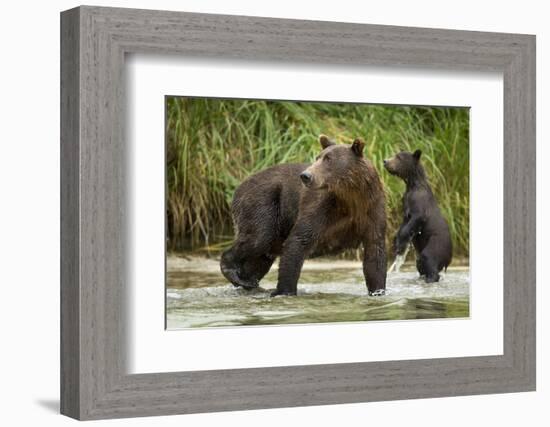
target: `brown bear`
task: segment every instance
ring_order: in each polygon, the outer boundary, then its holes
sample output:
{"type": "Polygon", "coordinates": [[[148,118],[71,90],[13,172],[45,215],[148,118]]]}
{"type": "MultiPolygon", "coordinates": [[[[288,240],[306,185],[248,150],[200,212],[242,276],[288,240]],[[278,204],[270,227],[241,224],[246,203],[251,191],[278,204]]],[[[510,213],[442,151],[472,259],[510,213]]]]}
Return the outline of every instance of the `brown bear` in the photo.
{"type": "Polygon", "coordinates": [[[236,190],[232,205],[232,212],[236,234],[236,238],[231,248],[223,253],[221,259],[221,272],[234,285],[249,289],[259,287],[259,282],[269,270],[276,257],[280,256],[277,288],[271,295],[296,295],[298,281],[305,258],[326,255],[334,255],[364,245],[363,270],[369,295],[384,295],[386,283],[386,262],[385,239],[386,223],[384,190],[378,174],[371,162],[363,154],[364,143],[358,138],[351,144],[336,144],[321,134],[320,139],[322,150],[313,164],[283,164],[271,167],[247,178],[236,190]]]}
{"type": "Polygon", "coordinates": [[[398,231],[394,241],[394,250],[397,255],[402,255],[411,241],[415,248],[417,269],[420,275],[424,276],[427,283],[439,281],[439,273],[442,269],[446,269],[452,260],[452,243],[448,225],[441,213],[425,174],[424,169],[420,161],[421,151],[417,150],[413,153],[404,151],[397,154],[391,159],[384,160],[384,165],[388,172],[402,179],[406,184],[406,190],[403,199],[403,222],[398,231]]]}

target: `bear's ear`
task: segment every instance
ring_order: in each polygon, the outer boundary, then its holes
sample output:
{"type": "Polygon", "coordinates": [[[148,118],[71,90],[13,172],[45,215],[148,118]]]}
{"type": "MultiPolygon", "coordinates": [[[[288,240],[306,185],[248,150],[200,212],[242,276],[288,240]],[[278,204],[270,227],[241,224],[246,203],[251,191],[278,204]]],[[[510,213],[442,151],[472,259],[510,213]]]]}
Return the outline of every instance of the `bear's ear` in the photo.
{"type": "Polygon", "coordinates": [[[361,139],[357,138],[356,138],[352,144],[351,147],[352,150],[357,156],[362,157],[363,155],[364,143],[361,139]]]}
{"type": "Polygon", "coordinates": [[[323,149],[324,149],[330,146],[335,145],[335,143],[326,136],[327,135],[322,134],[319,136],[319,140],[323,149]]]}
{"type": "Polygon", "coordinates": [[[413,156],[417,162],[420,158],[422,153],[420,149],[417,149],[413,154],[413,156]]]}

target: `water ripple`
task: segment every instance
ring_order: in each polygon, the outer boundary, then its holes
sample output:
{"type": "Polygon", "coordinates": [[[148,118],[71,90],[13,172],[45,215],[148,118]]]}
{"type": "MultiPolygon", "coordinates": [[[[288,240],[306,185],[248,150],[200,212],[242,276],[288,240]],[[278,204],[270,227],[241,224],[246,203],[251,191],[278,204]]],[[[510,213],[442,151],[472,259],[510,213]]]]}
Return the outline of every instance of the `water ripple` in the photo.
{"type": "Polygon", "coordinates": [[[167,300],[167,322],[170,329],[176,328],[284,324],[293,324],[327,322],[465,317],[469,317],[469,272],[467,268],[450,269],[438,284],[426,284],[414,270],[388,274],[387,282],[387,295],[380,297],[368,297],[360,263],[347,261],[306,262],[300,279],[298,296],[270,298],[270,292],[276,287],[277,273],[276,266],[263,280],[260,288],[249,291],[229,285],[219,272],[219,264],[214,260],[200,259],[169,261],[167,300]]]}

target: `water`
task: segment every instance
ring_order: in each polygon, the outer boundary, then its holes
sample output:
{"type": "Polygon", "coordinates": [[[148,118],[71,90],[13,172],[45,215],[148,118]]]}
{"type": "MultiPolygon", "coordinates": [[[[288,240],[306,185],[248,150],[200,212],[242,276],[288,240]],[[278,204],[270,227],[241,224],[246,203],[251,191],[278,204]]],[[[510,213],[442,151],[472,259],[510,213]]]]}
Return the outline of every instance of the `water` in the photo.
{"type": "Polygon", "coordinates": [[[299,282],[297,296],[272,298],[268,295],[276,287],[277,269],[275,265],[261,283],[261,288],[250,291],[232,287],[219,272],[219,261],[203,258],[183,258],[169,257],[167,280],[167,329],[251,325],[293,324],[385,320],[452,318],[469,317],[469,267],[451,267],[438,284],[426,284],[411,265],[405,265],[399,273],[389,273],[387,280],[387,295],[380,297],[368,297],[360,262],[316,260],[306,261],[299,282]]]}

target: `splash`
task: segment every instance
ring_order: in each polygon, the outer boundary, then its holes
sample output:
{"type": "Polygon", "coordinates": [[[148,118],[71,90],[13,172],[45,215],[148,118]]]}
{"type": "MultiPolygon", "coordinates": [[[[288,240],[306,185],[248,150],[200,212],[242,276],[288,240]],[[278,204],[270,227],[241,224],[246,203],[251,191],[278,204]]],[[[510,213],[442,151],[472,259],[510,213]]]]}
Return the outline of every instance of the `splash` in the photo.
{"type": "Polygon", "coordinates": [[[276,287],[277,275],[276,265],[262,281],[260,288],[250,291],[234,287],[226,282],[219,272],[219,264],[214,260],[194,258],[186,260],[178,259],[168,261],[167,322],[169,329],[227,326],[318,323],[380,320],[396,320],[442,318],[460,318],[469,316],[469,268],[450,268],[440,282],[427,285],[413,268],[405,266],[405,271],[392,272],[388,274],[386,295],[381,297],[368,297],[360,262],[325,260],[306,261],[302,272],[297,296],[270,298],[270,292],[276,287]]]}

